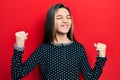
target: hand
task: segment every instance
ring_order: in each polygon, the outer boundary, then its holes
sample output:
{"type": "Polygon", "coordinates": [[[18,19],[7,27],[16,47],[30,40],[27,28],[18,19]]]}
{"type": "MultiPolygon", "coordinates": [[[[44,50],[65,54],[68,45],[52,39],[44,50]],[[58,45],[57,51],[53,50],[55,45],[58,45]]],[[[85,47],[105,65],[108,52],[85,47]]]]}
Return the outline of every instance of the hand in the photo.
{"type": "Polygon", "coordinates": [[[105,57],[106,55],[106,45],[102,43],[96,43],[98,44],[94,43],[94,47],[95,46],[97,51],[99,55],[99,57],[105,57]]]}
{"type": "Polygon", "coordinates": [[[27,39],[28,33],[27,33],[24,31],[20,31],[15,33],[16,39],[16,45],[19,47],[24,47],[25,41],[27,39]]]}

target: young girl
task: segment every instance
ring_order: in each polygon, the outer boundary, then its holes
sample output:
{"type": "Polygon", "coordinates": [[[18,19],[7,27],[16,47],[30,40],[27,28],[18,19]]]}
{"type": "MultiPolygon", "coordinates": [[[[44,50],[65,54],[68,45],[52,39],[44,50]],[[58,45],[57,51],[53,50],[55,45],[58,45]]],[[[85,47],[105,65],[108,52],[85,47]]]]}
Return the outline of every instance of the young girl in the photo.
{"type": "Polygon", "coordinates": [[[42,44],[38,46],[38,47],[26,62],[22,63],[22,54],[24,51],[24,47],[25,41],[27,38],[28,33],[27,33],[24,31],[20,31],[15,33],[16,37],[16,43],[14,47],[14,53],[12,59],[12,79],[15,80],[19,80],[23,77],[25,76],[31,71],[38,65],[40,65],[40,67],[42,74],[42,80],[80,80],[79,78],[79,74],[81,71],[83,75],[85,80],[98,80],[102,72],[103,67],[107,59],[106,56],[106,45],[102,43],[93,44],[98,52],[98,55],[96,59],[97,59],[94,67],[93,70],[91,68],[89,64],[87,59],[85,50],[82,44],[78,42],[74,39],[73,30],[72,16],[70,11],[67,7],[62,4],[57,4],[53,6],[52,6],[48,12],[46,19],[44,31],[44,39],[42,44]]]}

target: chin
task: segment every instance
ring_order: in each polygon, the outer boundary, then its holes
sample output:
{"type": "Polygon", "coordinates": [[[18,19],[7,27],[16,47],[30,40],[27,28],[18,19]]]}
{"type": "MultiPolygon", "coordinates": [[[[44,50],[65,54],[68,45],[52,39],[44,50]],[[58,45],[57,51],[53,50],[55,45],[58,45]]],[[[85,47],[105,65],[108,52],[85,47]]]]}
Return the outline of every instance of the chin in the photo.
{"type": "Polygon", "coordinates": [[[60,31],[57,33],[66,34],[70,31],[60,31]]]}

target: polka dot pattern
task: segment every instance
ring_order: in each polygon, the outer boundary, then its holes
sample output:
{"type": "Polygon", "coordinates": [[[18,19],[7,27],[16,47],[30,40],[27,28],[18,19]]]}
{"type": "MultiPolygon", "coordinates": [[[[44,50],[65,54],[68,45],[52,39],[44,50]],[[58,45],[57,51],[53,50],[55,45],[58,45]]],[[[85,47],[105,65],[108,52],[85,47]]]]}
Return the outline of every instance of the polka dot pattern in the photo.
{"type": "Polygon", "coordinates": [[[19,80],[23,77],[25,76],[31,71],[38,65],[40,65],[40,68],[43,75],[43,80],[80,80],[79,78],[79,74],[81,71],[85,79],[86,80],[98,80],[102,72],[103,68],[104,65],[107,59],[108,58],[97,57],[96,63],[95,64],[94,69],[91,69],[91,68],[88,62],[85,51],[83,45],[77,42],[73,42],[71,43],[66,45],[64,44],[57,45],[50,43],[44,43],[38,47],[35,51],[30,57],[28,60],[23,63],[22,62],[22,55],[23,51],[20,51],[15,49],[14,52],[12,59],[12,80],[19,80]]]}

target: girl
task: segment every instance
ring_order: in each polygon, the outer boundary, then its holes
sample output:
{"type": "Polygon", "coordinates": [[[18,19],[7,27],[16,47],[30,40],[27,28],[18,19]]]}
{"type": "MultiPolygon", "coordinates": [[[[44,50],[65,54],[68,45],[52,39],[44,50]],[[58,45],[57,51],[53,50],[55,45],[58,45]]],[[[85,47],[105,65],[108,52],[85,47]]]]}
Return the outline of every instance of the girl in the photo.
{"type": "Polygon", "coordinates": [[[100,43],[94,44],[95,47],[99,54],[98,54],[96,62],[94,67],[92,70],[89,64],[87,59],[85,50],[82,44],[78,42],[74,39],[73,28],[72,16],[70,11],[67,7],[62,4],[57,4],[53,6],[52,6],[48,12],[46,19],[44,31],[44,39],[42,44],[38,46],[38,47],[26,62],[22,63],[22,54],[24,51],[24,47],[25,41],[27,38],[28,33],[24,31],[20,31],[15,33],[16,37],[16,43],[14,47],[14,53],[12,59],[12,79],[15,80],[19,80],[23,77],[25,76],[31,71],[38,65],[40,65],[40,67],[42,74],[42,80],[80,80],[79,78],[79,74],[81,71],[85,79],[86,80],[98,80],[102,72],[103,67],[107,59],[105,56],[106,56],[106,45],[102,43],[100,43]]]}

